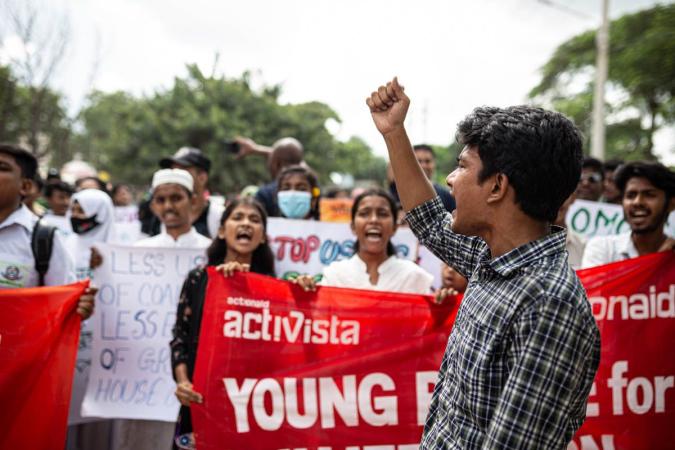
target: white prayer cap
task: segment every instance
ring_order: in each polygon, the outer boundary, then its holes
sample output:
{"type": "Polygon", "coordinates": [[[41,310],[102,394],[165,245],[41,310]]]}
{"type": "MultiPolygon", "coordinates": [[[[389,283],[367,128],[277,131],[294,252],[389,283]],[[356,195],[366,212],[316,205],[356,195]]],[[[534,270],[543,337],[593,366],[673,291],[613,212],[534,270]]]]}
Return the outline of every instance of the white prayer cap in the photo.
{"type": "Polygon", "coordinates": [[[192,193],[193,192],[194,182],[192,175],[188,171],[181,169],[160,169],[153,175],[152,184],[152,189],[154,189],[161,185],[168,184],[177,184],[182,186],[192,193]]]}

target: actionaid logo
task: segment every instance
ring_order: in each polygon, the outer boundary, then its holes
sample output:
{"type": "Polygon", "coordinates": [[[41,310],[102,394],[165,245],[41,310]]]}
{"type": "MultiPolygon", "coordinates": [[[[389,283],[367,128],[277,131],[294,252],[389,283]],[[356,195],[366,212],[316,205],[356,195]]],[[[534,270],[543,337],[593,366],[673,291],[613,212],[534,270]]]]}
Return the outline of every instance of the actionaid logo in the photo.
{"type": "Polygon", "coordinates": [[[272,314],[268,308],[260,311],[248,311],[228,310],[224,314],[223,336],[230,338],[295,343],[359,345],[360,325],[358,321],[350,320],[340,320],[336,315],[331,315],[329,319],[315,319],[306,317],[304,313],[297,311],[289,311],[288,315],[282,315],[272,314]]]}
{"type": "Polygon", "coordinates": [[[649,287],[649,294],[643,293],[636,293],[628,296],[624,295],[610,296],[608,298],[601,296],[594,296],[589,298],[593,314],[596,320],[641,320],[659,318],[675,318],[675,285],[671,284],[666,291],[657,292],[654,285],[649,287]]]}

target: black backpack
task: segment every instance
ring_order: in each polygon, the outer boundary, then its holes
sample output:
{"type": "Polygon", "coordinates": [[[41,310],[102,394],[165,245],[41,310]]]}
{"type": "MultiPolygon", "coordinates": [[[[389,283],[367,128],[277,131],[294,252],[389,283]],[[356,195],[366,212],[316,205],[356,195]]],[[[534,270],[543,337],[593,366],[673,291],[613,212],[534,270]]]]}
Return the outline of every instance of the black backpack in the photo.
{"type": "Polygon", "coordinates": [[[49,263],[53,248],[54,235],[56,231],[56,227],[47,223],[40,219],[36,223],[33,229],[31,243],[31,247],[35,263],[35,268],[38,273],[39,279],[39,286],[44,286],[44,279],[49,267],[49,263]]]}

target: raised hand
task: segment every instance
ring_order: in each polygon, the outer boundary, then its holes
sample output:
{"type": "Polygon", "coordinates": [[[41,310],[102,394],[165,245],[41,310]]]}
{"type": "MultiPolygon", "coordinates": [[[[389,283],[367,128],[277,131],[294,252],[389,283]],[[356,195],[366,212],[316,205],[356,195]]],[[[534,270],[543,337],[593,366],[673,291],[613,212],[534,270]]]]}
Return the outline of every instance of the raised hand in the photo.
{"type": "Polygon", "coordinates": [[[243,137],[238,136],[233,140],[239,145],[239,150],[235,157],[236,159],[240,159],[252,154],[257,154],[257,144],[251,139],[243,137]]]}
{"type": "Polygon", "coordinates": [[[374,122],[379,132],[384,135],[402,127],[409,107],[410,101],[403,88],[399,83],[396,76],[393,80],[385,85],[381,86],[366,99],[366,103],[370,110],[374,122]]]}

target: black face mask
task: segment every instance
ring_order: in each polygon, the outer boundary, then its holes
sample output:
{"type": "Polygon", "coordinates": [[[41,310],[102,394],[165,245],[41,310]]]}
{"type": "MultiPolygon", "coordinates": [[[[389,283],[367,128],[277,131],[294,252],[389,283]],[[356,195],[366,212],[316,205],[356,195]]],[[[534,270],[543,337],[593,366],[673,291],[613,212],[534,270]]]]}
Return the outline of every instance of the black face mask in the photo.
{"type": "Polygon", "coordinates": [[[73,231],[77,234],[82,234],[88,232],[96,227],[101,224],[96,221],[97,214],[93,216],[89,218],[82,219],[73,217],[72,216],[70,220],[73,231]]]}

